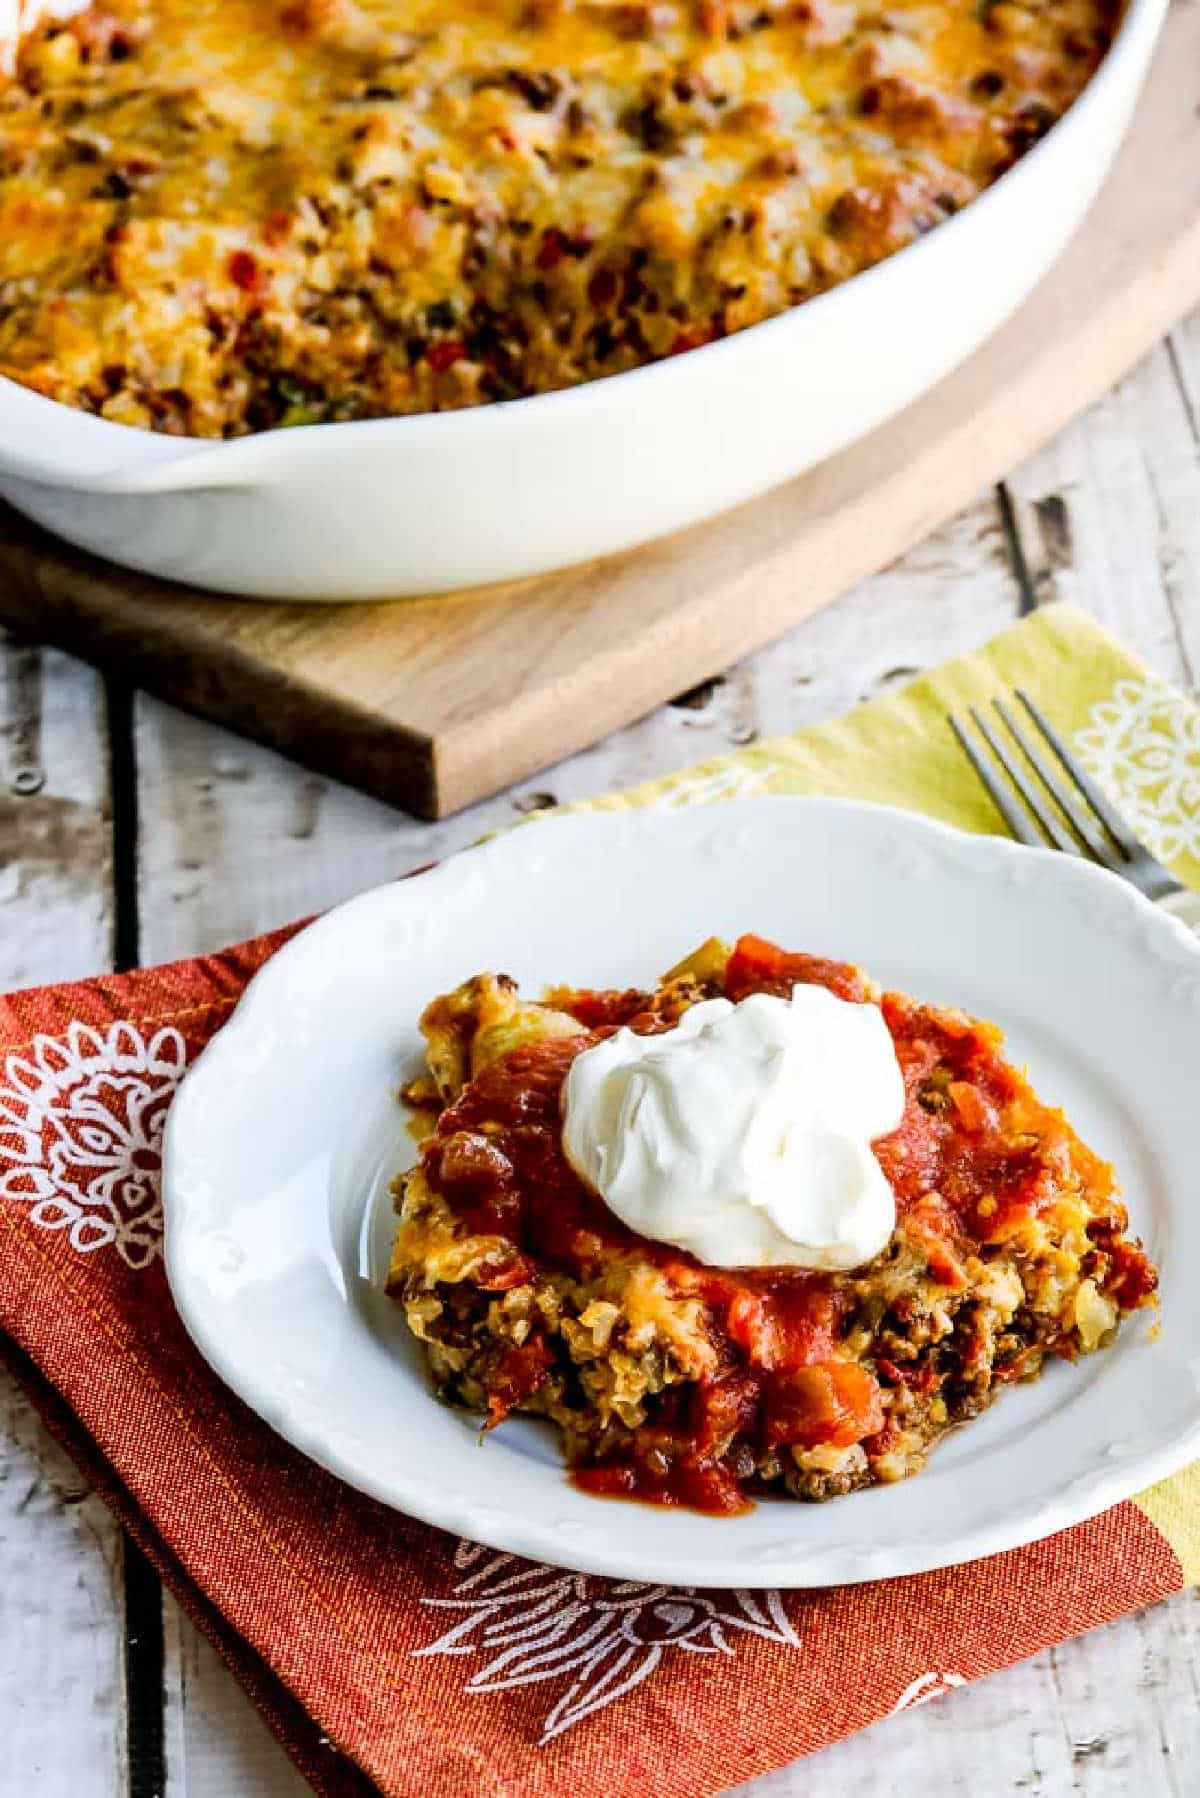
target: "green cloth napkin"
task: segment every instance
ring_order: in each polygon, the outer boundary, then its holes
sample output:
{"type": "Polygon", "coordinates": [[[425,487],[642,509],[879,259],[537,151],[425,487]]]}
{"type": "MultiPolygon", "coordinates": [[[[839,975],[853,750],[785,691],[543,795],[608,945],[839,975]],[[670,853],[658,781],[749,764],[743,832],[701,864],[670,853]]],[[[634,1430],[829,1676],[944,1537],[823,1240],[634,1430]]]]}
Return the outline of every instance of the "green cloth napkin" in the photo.
{"type": "Polygon", "coordinates": [[[1031,692],[1115,800],[1148,848],[1187,884],[1200,888],[1200,708],[1146,668],[1142,662],[1079,609],[1062,603],[1046,607],[975,651],[831,721],[749,747],[616,794],[559,808],[577,810],[702,803],[754,793],[807,793],[859,798],[905,807],[981,833],[1004,833],[1005,827],[948,729],[947,714],[1022,686],[1031,692]]]}

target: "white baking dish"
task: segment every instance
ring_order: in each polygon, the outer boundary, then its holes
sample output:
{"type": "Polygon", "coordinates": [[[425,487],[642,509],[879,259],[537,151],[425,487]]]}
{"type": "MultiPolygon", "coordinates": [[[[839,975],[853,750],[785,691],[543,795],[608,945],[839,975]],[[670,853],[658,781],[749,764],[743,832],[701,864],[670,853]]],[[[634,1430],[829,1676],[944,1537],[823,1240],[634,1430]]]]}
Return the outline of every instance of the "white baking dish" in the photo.
{"type": "Polygon", "coordinates": [[[453,413],[309,427],[222,442],[155,436],[69,409],[0,378],[0,495],[68,540],[130,566],[208,587],[256,596],[335,600],[435,591],[537,573],[630,546],[739,503],[814,465],[892,416],[968,356],[1024,300],[1077,227],[1114,158],[1145,76],[1168,0],[1131,0],[1111,51],[1075,105],[1031,152],[964,211],[892,258],[788,314],[686,355],[566,391],[453,413]]]}

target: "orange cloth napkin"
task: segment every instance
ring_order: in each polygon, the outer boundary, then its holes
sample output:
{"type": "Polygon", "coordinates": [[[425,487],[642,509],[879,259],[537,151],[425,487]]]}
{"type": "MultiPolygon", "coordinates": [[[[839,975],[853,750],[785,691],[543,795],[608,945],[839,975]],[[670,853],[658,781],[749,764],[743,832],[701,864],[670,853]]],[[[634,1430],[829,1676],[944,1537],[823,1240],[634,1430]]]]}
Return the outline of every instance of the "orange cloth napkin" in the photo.
{"type": "Polygon", "coordinates": [[[955,1570],[823,1593],[695,1591],[608,1582],[531,1564],[445,1536],[361,1497],[287,1447],[208,1371],[180,1325],[163,1274],[158,1170],[163,1115],[182,1072],[227,1018],[245,983],[290,931],[191,962],[0,999],[0,1319],[13,1344],[12,1363],[54,1430],[227,1662],[316,1790],[343,1798],[377,1788],[398,1798],[573,1798],[601,1790],[611,1798],[701,1798],[1181,1588],[1182,1566],[1166,1537],[1134,1502],[1040,1544],[955,1570]]]}

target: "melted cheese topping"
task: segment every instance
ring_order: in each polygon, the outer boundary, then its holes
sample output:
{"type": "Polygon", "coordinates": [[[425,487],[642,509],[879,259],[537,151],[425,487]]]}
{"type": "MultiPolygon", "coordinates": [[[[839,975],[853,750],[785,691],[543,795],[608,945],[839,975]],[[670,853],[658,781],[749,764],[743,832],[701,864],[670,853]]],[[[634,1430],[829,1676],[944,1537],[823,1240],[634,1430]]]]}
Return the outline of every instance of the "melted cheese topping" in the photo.
{"type": "Polygon", "coordinates": [[[1070,104],[1108,47],[1117,0],[895,0],[509,0],[107,0],[63,24],[43,21],[23,44],[14,81],[0,80],[0,372],[61,400],[130,424],[212,437],[289,424],[445,409],[558,388],[679,352],[779,313],[879,260],[946,218],[1002,173],[1070,104]]]}

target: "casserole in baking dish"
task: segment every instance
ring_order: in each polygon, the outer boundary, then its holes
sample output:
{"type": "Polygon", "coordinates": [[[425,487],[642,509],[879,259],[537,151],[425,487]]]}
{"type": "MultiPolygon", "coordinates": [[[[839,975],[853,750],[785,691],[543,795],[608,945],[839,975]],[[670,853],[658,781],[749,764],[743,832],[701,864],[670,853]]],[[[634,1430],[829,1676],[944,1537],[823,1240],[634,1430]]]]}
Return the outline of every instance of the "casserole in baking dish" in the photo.
{"type": "Polygon", "coordinates": [[[580,0],[478,0],[468,7],[316,0],[277,5],[111,0],[31,32],[0,100],[0,489],[70,537],[139,565],[228,588],[318,596],[442,586],[532,571],[636,541],[759,491],[860,435],[961,359],[1028,291],[1086,205],[1120,136],[1162,14],[1162,0],[1135,0],[1108,56],[1111,0],[865,8],[848,0],[630,5],[580,0]],[[198,442],[300,425],[341,426],[228,446],[198,442]]]}
{"type": "Polygon", "coordinates": [[[1118,0],[894,1],[887,9],[834,0],[478,0],[454,7],[444,0],[103,0],[62,24],[49,19],[26,42],[0,107],[6,150],[0,173],[0,374],[114,421],[183,435],[230,437],[265,428],[450,409],[562,388],[701,346],[825,292],[945,221],[1017,161],[1073,101],[1110,47],[1118,0]]]}

